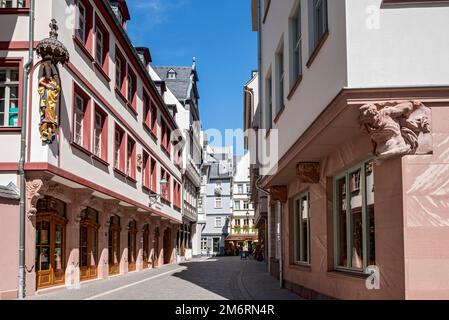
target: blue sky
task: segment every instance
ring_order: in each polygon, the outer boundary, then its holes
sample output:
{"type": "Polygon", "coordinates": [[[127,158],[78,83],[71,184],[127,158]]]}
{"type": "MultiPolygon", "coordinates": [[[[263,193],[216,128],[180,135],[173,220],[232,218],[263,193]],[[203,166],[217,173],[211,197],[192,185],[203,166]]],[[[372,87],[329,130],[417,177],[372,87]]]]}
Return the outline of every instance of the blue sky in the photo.
{"type": "Polygon", "coordinates": [[[153,60],[152,65],[160,66],[173,65],[191,65],[192,57],[196,57],[200,81],[199,85],[200,95],[200,115],[204,129],[216,128],[222,131],[228,128],[241,128],[243,124],[243,85],[250,79],[251,71],[257,68],[257,34],[251,31],[251,21],[250,0],[229,0],[225,1],[211,0],[127,0],[132,18],[128,26],[128,31],[135,46],[146,46],[150,48],[153,60]]]}

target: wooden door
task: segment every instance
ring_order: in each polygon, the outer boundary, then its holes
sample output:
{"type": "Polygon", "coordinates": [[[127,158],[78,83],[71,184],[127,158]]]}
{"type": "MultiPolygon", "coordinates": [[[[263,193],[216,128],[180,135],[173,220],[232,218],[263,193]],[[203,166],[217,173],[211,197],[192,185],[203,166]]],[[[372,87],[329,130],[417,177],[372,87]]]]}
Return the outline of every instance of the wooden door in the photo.
{"type": "Polygon", "coordinates": [[[166,229],[164,232],[163,240],[164,260],[164,264],[168,264],[171,263],[172,252],[171,235],[171,231],[170,229],[166,229]]]}
{"type": "Polygon", "coordinates": [[[36,224],[36,285],[38,289],[58,285],[64,284],[65,280],[65,233],[66,219],[56,216],[51,212],[49,213],[42,213],[38,214],[36,224]]]}
{"type": "Polygon", "coordinates": [[[149,267],[149,262],[148,262],[150,254],[149,247],[149,225],[146,225],[144,229],[143,236],[143,268],[146,269],[149,267]]]}
{"type": "Polygon", "coordinates": [[[80,244],[79,248],[80,256],[79,262],[80,264],[80,277],[81,281],[97,278],[98,256],[98,227],[89,223],[82,223],[80,227],[80,244]]]}
{"type": "Polygon", "coordinates": [[[111,275],[120,273],[119,272],[120,258],[120,228],[114,225],[111,225],[109,230],[108,249],[109,271],[110,276],[111,275]]]}
{"type": "Polygon", "coordinates": [[[158,267],[159,265],[159,256],[160,252],[159,241],[160,234],[159,233],[159,228],[156,228],[155,230],[153,242],[154,244],[153,263],[153,267],[158,267]]]}
{"type": "Polygon", "coordinates": [[[137,253],[136,242],[137,230],[135,229],[130,229],[128,232],[128,271],[135,271],[136,269],[136,261],[137,253]]]}

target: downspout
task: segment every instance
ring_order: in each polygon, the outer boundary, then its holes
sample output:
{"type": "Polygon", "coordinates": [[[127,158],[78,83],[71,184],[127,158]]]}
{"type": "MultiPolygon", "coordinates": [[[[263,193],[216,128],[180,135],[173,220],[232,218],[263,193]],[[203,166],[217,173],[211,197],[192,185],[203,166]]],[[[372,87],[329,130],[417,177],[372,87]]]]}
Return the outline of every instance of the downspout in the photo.
{"type": "Polygon", "coordinates": [[[19,165],[20,189],[20,196],[19,211],[20,219],[19,248],[19,275],[18,298],[23,299],[25,298],[26,278],[25,253],[25,229],[26,223],[25,200],[26,193],[25,182],[25,172],[24,167],[25,163],[26,151],[27,115],[27,102],[28,98],[27,94],[28,88],[28,79],[31,68],[33,66],[34,48],[34,28],[35,6],[35,0],[31,0],[30,3],[29,26],[29,57],[28,62],[24,65],[23,70],[22,102],[21,134],[21,145],[19,165]]]}
{"type": "Polygon", "coordinates": [[[280,288],[283,288],[283,244],[282,246],[283,238],[282,232],[283,224],[283,218],[282,220],[283,212],[283,204],[280,202],[278,202],[279,220],[279,229],[280,253],[279,270],[280,288]]]}

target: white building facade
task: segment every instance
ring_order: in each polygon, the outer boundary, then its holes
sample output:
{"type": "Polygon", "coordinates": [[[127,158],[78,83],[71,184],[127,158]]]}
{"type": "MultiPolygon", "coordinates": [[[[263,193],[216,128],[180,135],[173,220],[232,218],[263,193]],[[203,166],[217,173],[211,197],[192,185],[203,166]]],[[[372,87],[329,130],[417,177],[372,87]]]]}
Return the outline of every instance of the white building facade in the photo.
{"type": "MultiPolygon", "coordinates": [[[[7,149],[0,156],[0,185],[8,186],[11,182],[19,188],[18,169],[20,150],[21,117],[24,101],[27,105],[25,164],[26,192],[25,260],[26,270],[26,294],[30,295],[50,287],[66,285],[77,285],[81,280],[104,279],[114,274],[121,274],[174,262],[176,234],[182,222],[182,168],[175,159],[174,148],[170,138],[172,132],[178,129],[175,121],[148,72],[147,66],[151,59],[148,48],[133,48],[126,32],[126,26],[130,17],[125,1],[88,0],[68,1],[36,1],[34,27],[31,40],[28,34],[32,1],[26,0],[23,7],[17,8],[15,0],[13,8],[0,7],[0,85],[2,97],[0,140],[7,149]],[[34,48],[38,41],[48,38],[52,19],[57,23],[59,30],[52,26],[51,41],[58,41],[66,47],[71,59],[64,65],[54,63],[51,68],[45,68],[45,59],[34,54],[28,79],[22,77],[22,70],[28,59],[29,41],[34,48]],[[54,141],[43,136],[50,132],[55,134],[54,141]],[[56,115],[57,120],[51,123],[47,120],[56,115]],[[56,100],[56,112],[52,114],[54,105],[52,99],[56,100]],[[54,124],[58,131],[49,132],[54,124]],[[28,90],[22,90],[27,83],[28,90]]],[[[0,275],[0,298],[17,298],[19,212],[18,201],[10,198],[0,201],[2,216],[0,236],[3,244],[8,243],[8,248],[1,248],[0,275]]]]}

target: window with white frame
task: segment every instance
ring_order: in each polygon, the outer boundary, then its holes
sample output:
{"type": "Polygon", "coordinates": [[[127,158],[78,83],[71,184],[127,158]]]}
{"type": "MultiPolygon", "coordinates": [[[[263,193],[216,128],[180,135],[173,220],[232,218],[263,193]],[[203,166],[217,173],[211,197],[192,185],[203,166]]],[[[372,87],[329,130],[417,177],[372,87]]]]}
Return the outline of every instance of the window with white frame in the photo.
{"type": "Polygon", "coordinates": [[[95,113],[94,134],[94,153],[97,157],[101,157],[102,155],[102,134],[104,121],[104,117],[100,112],[96,111],[95,113]]]}
{"type": "Polygon", "coordinates": [[[246,210],[250,209],[249,208],[249,202],[248,201],[244,201],[243,209],[246,210]]]}
{"type": "Polygon", "coordinates": [[[172,69],[170,69],[167,74],[167,78],[170,79],[176,79],[176,71],[172,69]]]}
{"type": "Polygon", "coordinates": [[[24,0],[0,0],[0,8],[25,8],[26,4],[26,1],[24,0]]]}
{"type": "Polygon", "coordinates": [[[309,0],[309,7],[311,11],[310,28],[311,35],[310,36],[311,46],[310,51],[312,52],[316,49],[322,38],[328,31],[328,25],[327,0],[309,0]]]}
{"type": "Polygon", "coordinates": [[[220,197],[216,197],[215,200],[215,208],[217,209],[221,209],[222,207],[222,198],[220,197]]]}
{"type": "Polygon", "coordinates": [[[104,61],[104,36],[101,30],[97,27],[95,33],[96,31],[96,39],[95,54],[96,62],[101,66],[103,65],[104,61]]]}
{"type": "Polygon", "coordinates": [[[120,169],[121,157],[122,156],[121,151],[121,146],[123,137],[123,133],[119,130],[115,130],[115,137],[114,156],[114,168],[119,169],[120,169]]]}
{"type": "Polygon", "coordinates": [[[127,91],[127,98],[130,103],[133,101],[134,90],[134,86],[133,77],[130,73],[128,73],[127,78],[127,82],[128,86],[127,91]]]}
{"type": "Polygon", "coordinates": [[[241,220],[239,219],[235,219],[234,225],[237,226],[241,226],[241,220]]]}
{"type": "Polygon", "coordinates": [[[302,264],[310,264],[310,211],[309,194],[305,193],[300,196],[294,200],[294,235],[295,247],[294,245],[295,253],[294,257],[295,259],[295,263],[302,264]]]}
{"type": "Polygon", "coordinates": [[[251,192],[251,185],[249,184],[247,184],[246,187],[247,190],[246,191],[249,195],[251,192]]]}
{"type": "Polygon", "coordinates": [[[334,218],[335,268],[339,269],[359,272],[363,272],[369,265],[375,265],[375,236],[374,213],[374,170],[373,161],[368,161],[358,165],[353,168],[338,175],[334,179],[334,218]],[[359,185],[355,186],[358,180],[359,185]]]}
{"type": "Polygon", "coordinates": [[[221,228],[222,226],[222,218],[220,217],[215,217],[215,222],[214,226],[217,228],[221,228]]]}
{"type": "Polygon", "coordinates": [[[271,70],[266,80],[266,106],[267,106],[265,111],[266,115],[265,117],[266,125],[266,129],[268,130],[272,128],[273,116],[273,108],[272,81],[271,70]]]}
{"type": "Polygon", "coordinates": [[[207,250],[207,238],[201,238],[201,250],[203,251],[207,250]]]}
{"type": "Polygon", "coordinates": [[[74,122],[74,142],[79,145],[83,147],[83,141],[84,121],[85,107],[85,103],[84,99],[80,96],[76,94],[75,95],[74,122]]]}
{"type": "Polygon", "coordinates": [[[295,85],[298,80],[302,75],[302,46],[301,11],[301,7],[299,3],[298,6],[293,17],[290,20],[290,37],[291,43],[290,47],[291,59],[291,88],[295,85]]]}
{"type": "Polygon", "coordinates": [[[87,24],[87,12],[85,7],[81,1],[78,1],[77,7],[78,13],[78,27],[76,30],[76,34],[80,41],[81,40],[83,44],[84,43],[86,42],[87,24]]]}
{"type": "Polygon", "coordinates": [[[284,65],[284,48],[282,44],[276,55],[276,90],[277,100],[276,109],[276,113],[285,105],[284,90],[284,78],[285,74],[284,65]]]}
{"type": "Polygon", "coordinates": [[[237,200],[236,202],[235,200],[235,210],[237,211],[241,210],[240,203],[241,202],[237,200]]]}
{"type": "Polygon", "coordinates": [[[19,109],[19,68],[0,68],[0,127],[17,127],[19,118],[18,119],[19,109]]]}
{"type": "Polygon", "coordinates": [[[123,83],[122,75],[123,77],[122,71],[123,73],[122,66],[122,60],[119,58],[117,58],[116,61],[116,87],[117,89],[121,89],[123,83]]]}
{"type": "Polygon", "coordinates": [[[238,194],[243,194],[243,189],[244,185],[242,184],[238,184],[238,194]]]}

